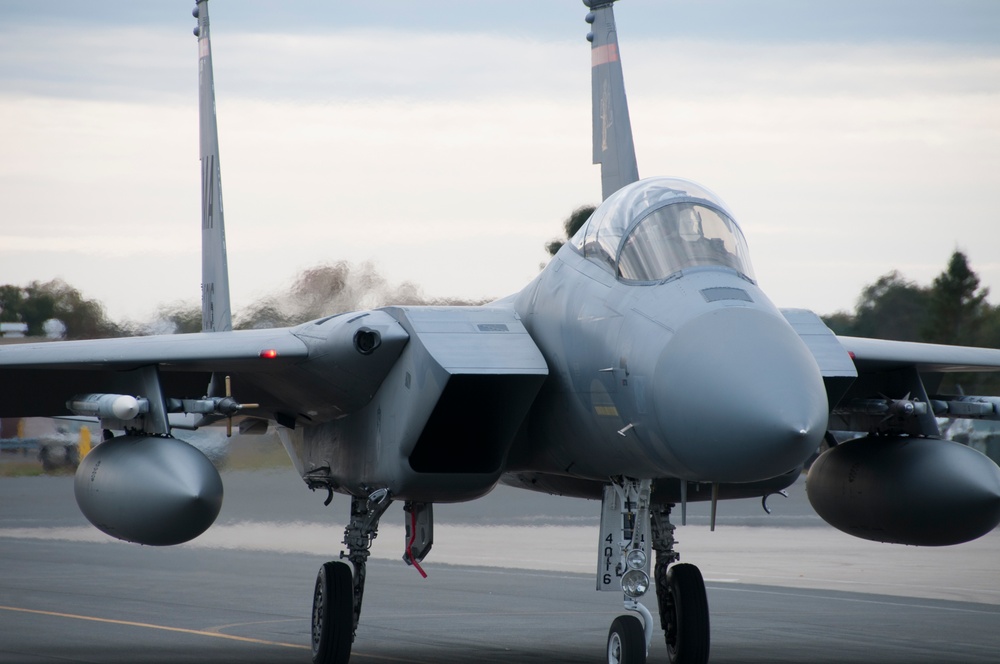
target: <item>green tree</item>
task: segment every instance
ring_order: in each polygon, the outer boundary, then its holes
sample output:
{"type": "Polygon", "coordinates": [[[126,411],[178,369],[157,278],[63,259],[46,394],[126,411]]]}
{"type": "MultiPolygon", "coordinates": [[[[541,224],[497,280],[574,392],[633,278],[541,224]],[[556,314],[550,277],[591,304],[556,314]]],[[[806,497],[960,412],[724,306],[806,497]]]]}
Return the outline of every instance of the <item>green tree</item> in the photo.
{"type": "MultiPolygon", "coordinates": [[[[987,289],[979,287],[979,280],[962,251],[952,253],[947,267],[933,282],[930,288],[921,287],[904,279],[896,270],[884,275],[864,289],[853,314],[839,312],[822,318],[836,334],[897,340],[979,346],[1000,349],[1000,308],[986,303],[987,289]]],[[[1000,389],[1000,374],[996,373],[946,373],[938,390],[942,393],[996,394],[1000,389]]]]}
{"type": "Polygon", "coordinates": [[[930,292],[927,317],[922,328],[923,340],[935,343],[966,345],[974,345],[980,342],[980,333],[989,307],[985,302],[989,289],[979,287],[979,279],[969,266],[967,258],[961,251],[956,250],[951,256],[946,270],[934,279],[930,292]]]}
{"type": "Polygon", "coordinates": [[[569,239],[573,237],[594,212],[596,208],[590,204],[576,208],[563,223],[564,230],[566,239],[555,239],[551,240],[545,245],[546,249],[550,255],[554,256],[565,243],[569,239]]]}
{"type": "Polygon", "coordinates": [[[0,322],[22,322],[21,317],[21,311],[23,307],[25,293],[22,287],[11,285],[2,285],[0,288],[0,322]]]}
{"type": "Polygon", "coordinates": [[[875,338],[914,341],[921,341],[921,331],[925,323],[929,298],[929,291],[903,278],[897,270],[881,276],[875,283],[866,286],[859,298],[853,316],[842,311],[823,319],[835,333],[875,338]]]}
{"type": "Polygon", "coordinates": [[[980,330],[978,345],[990,348],[1000,348],[1000,306],[995,307],[987,305],[984,308],[982,323],[980,330]]]}
{"type": "Polygon", "coordinates": [[[28,336],[39,336],[44,333],[43,326],[48,319],[59,319],[66,327],[66,338],[77,339],[118,336],[123,333],[122,327],[108,320],[100,302],[84,298],[80,292],[59,279],[46,282],[34,281],[24,287],[9,285],[0,286],[0,320],[7,322],[22,322],[28,324],[28,336]]]}
{"type": "Polygon", "coordinates": [[[855,329],[856,320],[854,314],[844,311],[838,311],[833,314],[823,315],[821,317],[825,324],[837,335],[852,336],[858,335],[855,329]]]}
{"type": "MultiPolygon", "coordinates": [[[[923,328],[923,340],[927,342],[1000,348],[1000,309],[990,306],[986,301],[988,289],[979,287],[980,280],[969,264],[963,252],[956,250],[950,257],[947,268],[935,278],[931,287],[927,319],[923,328]]],[[[946,393],[995,394],[1000,387],[1000,375],[977,372],[970,373],[947,374],[939,391],[946,393]]]]}

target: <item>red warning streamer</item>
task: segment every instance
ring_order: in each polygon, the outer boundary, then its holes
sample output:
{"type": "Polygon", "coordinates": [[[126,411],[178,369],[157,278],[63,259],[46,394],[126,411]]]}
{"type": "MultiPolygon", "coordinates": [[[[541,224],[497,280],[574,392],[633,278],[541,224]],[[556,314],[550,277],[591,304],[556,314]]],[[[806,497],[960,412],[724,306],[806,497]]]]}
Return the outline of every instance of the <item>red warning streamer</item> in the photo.
{"type": "Polygon", "coordinates": [[[411,528],[411,534],[406,549],[407,558],[410,562],[417,570],[423,578],[427,578],[427,575],[422,568],[412,553],[412,547],[415,541],[417,531],[416,524],[417,515],[415,510],[410,512],[411,528]]]}

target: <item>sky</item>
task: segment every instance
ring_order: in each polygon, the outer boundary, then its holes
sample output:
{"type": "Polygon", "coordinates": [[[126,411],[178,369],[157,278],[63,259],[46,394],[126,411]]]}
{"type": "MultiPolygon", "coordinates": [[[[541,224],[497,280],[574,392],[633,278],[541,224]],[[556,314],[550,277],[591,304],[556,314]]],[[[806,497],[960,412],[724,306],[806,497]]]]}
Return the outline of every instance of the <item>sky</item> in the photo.
{"type": "MultiPolygon", "coordinates": [[[[523,288],[547,259],[544,247],[575,207],[600,202],[600,169],[591,163],[589,43],[580,0],[509,0],[498,4],[463,0],[210,1],[224,204],[234,311],[287,287],[300,271],[329,261],[371,262],[392,282],[412,281],[430,297],[500,297],[523,288]]],[[[894,268],[921,285],[929,285],[956,248],[965,251],[995,304],[1000,302],[1000,4],[992,0],[620,0],[615,9],[640,174],[689,177],[725,199],[746,235],[759,284],[777,305],[828,313],[852,309],[863,287],[894,268]]],[[[200,241],[196,42],[190,1],[0,0],[0,284],[62,278],[104,304],[113,319],[148,320],[161,305],[200,300],[200,241]]]]}

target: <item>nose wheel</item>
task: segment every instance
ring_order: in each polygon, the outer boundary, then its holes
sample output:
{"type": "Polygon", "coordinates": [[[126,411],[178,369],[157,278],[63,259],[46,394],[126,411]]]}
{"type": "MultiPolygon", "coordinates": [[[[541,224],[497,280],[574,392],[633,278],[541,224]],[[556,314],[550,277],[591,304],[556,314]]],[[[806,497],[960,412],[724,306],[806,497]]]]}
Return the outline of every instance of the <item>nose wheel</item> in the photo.
{"type": "Polygon", "coordinates": [[[608,642],[608,664],[645,664],[647,655],[645,634],[642,621],[634,615],[623,615],[614,620],[609,631],[608,642]]]}

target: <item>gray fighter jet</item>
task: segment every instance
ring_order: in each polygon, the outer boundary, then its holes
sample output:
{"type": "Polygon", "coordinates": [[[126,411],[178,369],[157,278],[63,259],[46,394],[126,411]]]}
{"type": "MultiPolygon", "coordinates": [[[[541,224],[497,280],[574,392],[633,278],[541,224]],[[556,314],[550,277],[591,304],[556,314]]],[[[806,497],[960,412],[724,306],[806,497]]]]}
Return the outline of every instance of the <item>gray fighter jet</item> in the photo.
{"type": "Polygon", "coordinates": [[[601,164],[604,202],[534,280],[518,293],[481,307],[392,307],[344,313],[286,329],[231,331],[207,1],[197,1],[199,51],[204,253],[202,334],[0,346],[0,416],[89,416],[100,420],[105,439],[80,464],[75,483],[78,505],[92,523],[117,539],[167,546],[196,537],[211,525],[221,506],[223,486],[212,464],[173,432],[241,416],[243,428],[273,424],[307,487],[350,496],[350,514],[344,537],[347,560],[323,564],[316,579],[312,619],[313,660],[322,664],[347,663],[361,611],[368,551],[383,512],[394,502],[403,502],[407,531],[404,559],[418,568],[433,544],[433,503],[475,500],[501,482],[529,490],[601,500],[601,530],[596,553],[596,588],[624,594],[626,614],[613,621],[608,638],[608,662],[644,662],[655,627],[641,599],[653,587],[671,662],[707,662],[711,637],[705,587],[697,566],[677,563],[670,513],[694,500],[717,500],[768,496],[793,483],[824,438],[833,446],[811,465],[807,492],[819,515],[839,529],[861,538],[915,545],[948,545],[977,538],[1000,524],[1000,467],[968,447],[941,439],[935,416],[1000,420],[1000,398],[937,394],[944,372],[1000,370],[1000,351],[836,337],[812,311],[778,309],[758,286],[741,229],[722,200],[700,184],[673,178],[638,178],[611,0],[588,0],[592,65],[594,162],[601,164]],[[831,430],[857,432],[858,438],[837,445],[831,430]]]}

